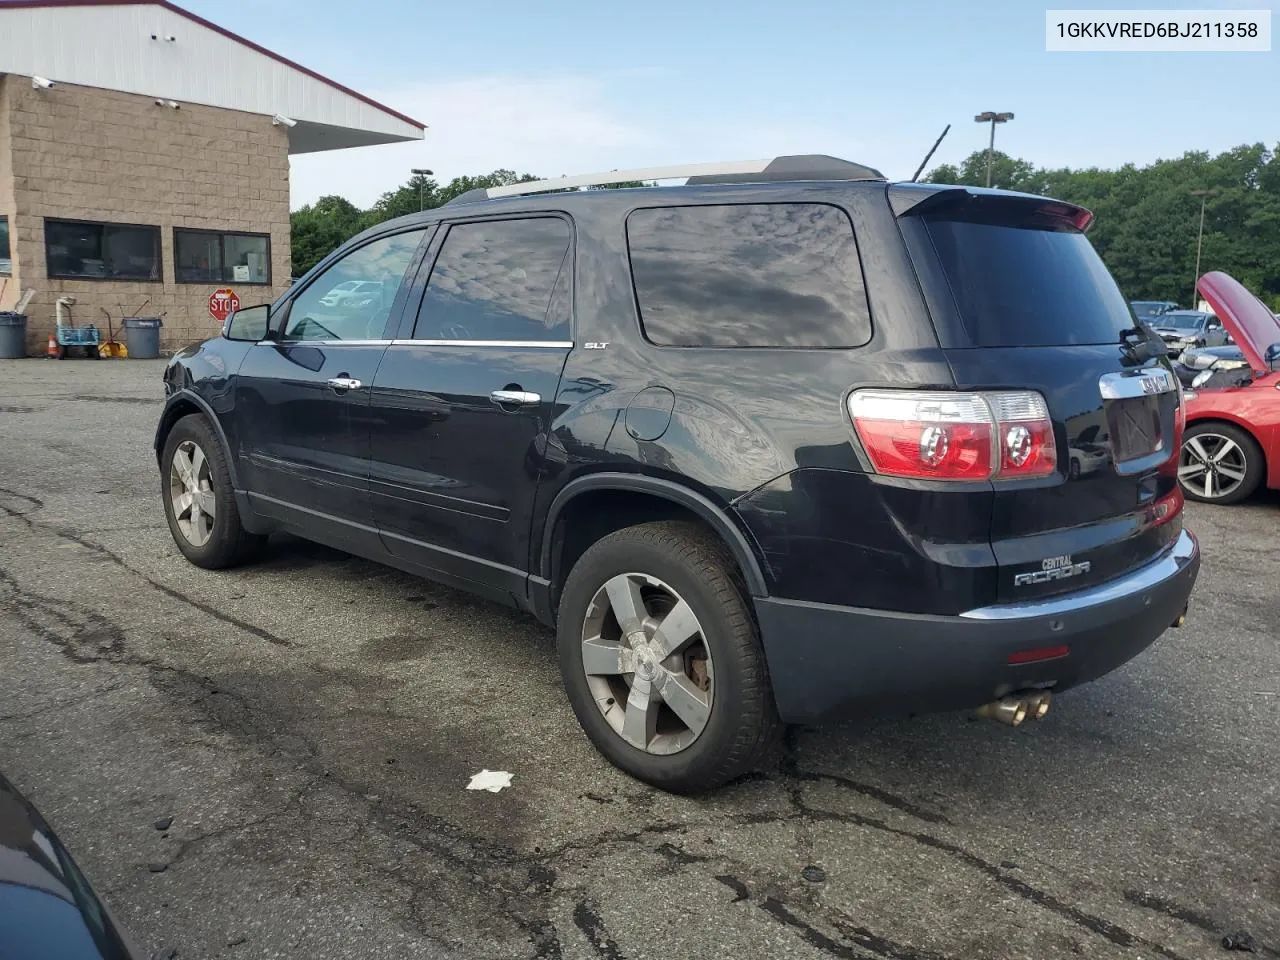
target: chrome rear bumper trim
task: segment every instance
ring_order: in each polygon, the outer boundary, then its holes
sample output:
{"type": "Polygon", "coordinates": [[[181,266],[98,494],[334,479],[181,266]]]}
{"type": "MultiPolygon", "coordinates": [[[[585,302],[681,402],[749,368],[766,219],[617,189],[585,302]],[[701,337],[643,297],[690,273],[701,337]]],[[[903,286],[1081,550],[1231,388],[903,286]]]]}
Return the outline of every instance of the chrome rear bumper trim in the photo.
{"type": "Polygon", "coordinates": [[[963,618],[978,620],[1013,620],[1067,614],[1112,601],[1122,599],[1158,587],[1178,574],[1194,560],[1198,552],[1198,545],[1193,535],[1184,529],[1171,548],[1155,560],[1113,581],[1067,595],[1022,603],[992,605],[967,611],[959,614],[963,618]]]}

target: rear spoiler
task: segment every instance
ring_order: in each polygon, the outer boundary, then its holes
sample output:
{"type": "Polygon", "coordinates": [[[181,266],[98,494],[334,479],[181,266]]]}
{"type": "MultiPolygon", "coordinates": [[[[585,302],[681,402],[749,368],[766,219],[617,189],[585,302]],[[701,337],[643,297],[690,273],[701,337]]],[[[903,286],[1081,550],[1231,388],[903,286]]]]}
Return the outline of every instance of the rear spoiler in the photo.
{"type": "Polygon", "coordinates": [[[1083,233],[1089,229],[1094,219],[1093,213],[1081,206],[1037,195],[969,187],[931,187],[927,185],[895,184],[888,187],[888,198],[896,217],[932,217],[1004,225],[1058,229],[1069,227],[1083,233]]]}

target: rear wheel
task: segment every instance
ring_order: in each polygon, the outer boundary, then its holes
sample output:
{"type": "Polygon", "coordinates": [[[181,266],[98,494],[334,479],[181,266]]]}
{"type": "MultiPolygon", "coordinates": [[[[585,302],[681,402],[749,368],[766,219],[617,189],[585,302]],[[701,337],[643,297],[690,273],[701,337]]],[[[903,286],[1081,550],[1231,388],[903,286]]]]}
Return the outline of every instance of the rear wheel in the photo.
{"type": "Polygon", "coordinates": [[[1265,468],[1263,454],[1257,442],[1247,433],[1234,425],[1222,423],[1194,424],[1186,430],[1179,458],[1178,478],[1186,496],[1196,501],[1224,504],[1236,503],[1250,496],[1261,484],[1265,468]]]}
{"type": "Polygon", "coordinates": [[[735,565],[718,540],[693,524],[664,522],[639,525],[608,535],[585,552],[568,575],[559,605],[558,640],[560,665],[570,701],[583,728],[597,748],[621,770],[663,789],[685,793],[709,790],[751,770],[772,743],[779,727],[755,622],[735,565]]]}
{"type": "Polygon", "coordinates": [[[248,533],[241,524],[228,469],[221,445],[205,417],[199,414],[190,414],[177,422],[168,435],[161,458],[162,492],[167,520],[175,543],[186,558],[195,565],[210,569],[220,569],[238,565],[251,557],[266,538],[248,533]]]}

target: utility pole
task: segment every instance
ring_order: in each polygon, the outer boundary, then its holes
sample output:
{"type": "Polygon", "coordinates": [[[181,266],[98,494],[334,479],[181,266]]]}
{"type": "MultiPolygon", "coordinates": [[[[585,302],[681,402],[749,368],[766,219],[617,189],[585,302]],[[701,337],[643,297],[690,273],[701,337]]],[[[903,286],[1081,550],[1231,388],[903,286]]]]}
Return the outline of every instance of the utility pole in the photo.
{"type": "Polygon", "coordinates": [[[1216,195],[1219,191],[1215,189],[1190,190],[1190,196],[1201,198],[1201,202],[1196,252],[1195,271],[1193,279],[1192,298],[1190,308],[1195,310],[1198,302],[1197,284],[1200,272],[1203,233],[1207,198],[1216,195]]]}
{"type": "Polygon", "coordinates": [[[425,178],[433,175],[433,170],[422,168],[411,168],[411,173],[419,178],[419,189],[420,213],[424,208],[424,196],[425,178]]]}
{"type": "Polygon", "coordinates": [[[991,124],[989,146],[987,154],[986,177],[986,185],[989,189],[992,185],[994,142],[996,125],[1014,119],[1014,114],[1010,112],[1004,112],[1000,113],[988,111],[975,116],[975,122],[991,124]]]}

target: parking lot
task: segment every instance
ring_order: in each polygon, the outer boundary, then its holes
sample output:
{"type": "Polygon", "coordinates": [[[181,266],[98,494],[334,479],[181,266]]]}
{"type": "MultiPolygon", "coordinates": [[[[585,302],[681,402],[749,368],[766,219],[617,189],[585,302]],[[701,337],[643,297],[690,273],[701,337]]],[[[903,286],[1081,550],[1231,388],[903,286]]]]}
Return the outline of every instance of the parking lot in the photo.
{"type": "Polygon", "coordinates": [[[1047,719],[1015,730],[953,714],[790,731],[776,766],[705,798],[668,797],[614,771],[580,732],[560,688],[551,633],[529,618],[327,549],[281,538],[258,565],[224,574],[201,571],[181,559],[165,526],[151,441],[161,402],[159,362],[4,361],[0,368],[0,767],[50,818],[105,899],[150,955],[161,957],[808,958],[1198,958],[1222,954],[1222,935],[1247,930],[1263,955],[1280,958],[1280,549],[1280,498],[1270,494],[1238,508],[1188,508],[1187,523],[1200,536],[1205,562],[1187,623],[1113,676],[1060,698],[1047,719]],[[513,786],[497,795],[463,789],[480,769],[511,771],[513,786]]]}

